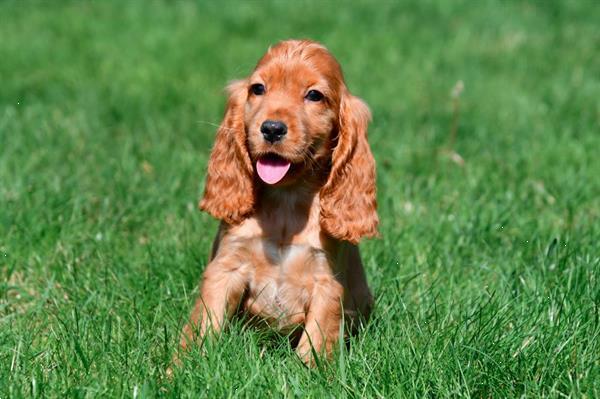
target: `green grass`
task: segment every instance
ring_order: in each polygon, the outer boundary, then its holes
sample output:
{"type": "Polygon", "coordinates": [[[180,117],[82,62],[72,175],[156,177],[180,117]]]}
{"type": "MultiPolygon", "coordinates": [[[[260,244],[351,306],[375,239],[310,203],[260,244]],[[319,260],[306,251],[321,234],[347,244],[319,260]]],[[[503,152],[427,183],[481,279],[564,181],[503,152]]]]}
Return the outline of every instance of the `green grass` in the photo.
{"type": "Polygon", "coordinates": [[[590,0],[561,2],[417,1],[406,2],[174,2],[0,2],[0,397],[174,397],[459,397],[600,397],[600,5],[590,0]],[[341,61],[351,90],[369,103],[374,115],[369,137],[377,162],[382,239],[363,243],[363,257],[377,304],[373,319],[347,350],[340,351],[333,362],[311,370],[302,366],[284,338],[235,324],[202,356],[195,350],[170,382],[164,374],[193,301],[217,223],[195,208],[202,189],[207,157],[224,104],[222,89],[228,80],[246,75],[270,43],[290,37],[308,37],[324,42],[341,61]],[[453,119],[460,121],[454,146],[448,151],[453,119]],[[460,79],[465,91],[453,103],[451,91],[460,79]]]}

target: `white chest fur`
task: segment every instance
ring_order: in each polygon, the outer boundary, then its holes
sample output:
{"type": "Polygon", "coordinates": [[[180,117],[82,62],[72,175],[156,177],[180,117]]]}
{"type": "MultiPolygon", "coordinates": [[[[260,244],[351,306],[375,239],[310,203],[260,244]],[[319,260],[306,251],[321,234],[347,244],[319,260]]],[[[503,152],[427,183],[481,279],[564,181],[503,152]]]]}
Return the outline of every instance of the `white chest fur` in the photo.
{"type": "Polygon", "coordinates": [[[315,278],[322,274],[331,274],[325,255],[323,251],[304,244],[296,244],[281,246],[266,239],[254,239],[252,243],[257,262],[251,266],[249,287],[244,307],[252,314],[265,319],[279,329],[293,328],[295,325],[303,323],[307,306],[310,302],[310,297],[315,278]]]}

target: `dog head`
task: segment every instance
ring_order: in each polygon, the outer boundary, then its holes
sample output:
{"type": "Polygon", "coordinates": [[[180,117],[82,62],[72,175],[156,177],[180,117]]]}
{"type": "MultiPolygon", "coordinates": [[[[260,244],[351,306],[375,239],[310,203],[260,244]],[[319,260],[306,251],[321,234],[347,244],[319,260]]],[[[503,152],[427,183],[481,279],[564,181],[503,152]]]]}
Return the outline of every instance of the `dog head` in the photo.
{"type": "Polygon", "coordinates": [[[340,65],[324,46],[312,41],[288,40],[269,48],[248,78],[231,83],[228,87],[229,97],[224,119],[217,133],[216,141],[210,157],[205,192],[200,204],[202,209],[229,224],[235,224],[252,214],[257,201],[257,185],[287,186],[304,183],[308,177],[317,173],[326,173],[319,191],[321,226],[328,234],[338,239],[356,243],[363,237],[376,235],[378,220],[376,210],[375,179],[375,164],[367,140],[367,126],[371,117],[369,109],[364,102],[350,93],[345,84],[340,65]]]}

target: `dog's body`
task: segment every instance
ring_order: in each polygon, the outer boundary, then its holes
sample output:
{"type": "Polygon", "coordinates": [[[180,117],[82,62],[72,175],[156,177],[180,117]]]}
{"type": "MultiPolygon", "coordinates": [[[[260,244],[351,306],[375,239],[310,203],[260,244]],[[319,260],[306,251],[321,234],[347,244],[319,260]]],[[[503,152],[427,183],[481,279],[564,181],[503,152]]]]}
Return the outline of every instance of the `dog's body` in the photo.
{"type": "Polygon", "coordinates": [[[348,324],[355,327],[359,319],[368,317],[372,303],[357,245],[361,237],[376,235],[375,166],[366,138],[366,129],[370,114],[363,102],[349,93],[345,86],[339,65],[324,47],[311,41],[285,41],[270,49],[249,78],[231,84],[228,108],[211,155],[205,192],[200,207],[221,221],[210,261],[204,273],[200,295],[180,341],[183,348],[210,330],[219,331],[224,320],[239,308],[247,314],[260,318],[283,332],[304,327],[296,350],[306,363],[312,362],[311,346],[318,353],[330,354],[338,338],[343,313],[348,324]]]}

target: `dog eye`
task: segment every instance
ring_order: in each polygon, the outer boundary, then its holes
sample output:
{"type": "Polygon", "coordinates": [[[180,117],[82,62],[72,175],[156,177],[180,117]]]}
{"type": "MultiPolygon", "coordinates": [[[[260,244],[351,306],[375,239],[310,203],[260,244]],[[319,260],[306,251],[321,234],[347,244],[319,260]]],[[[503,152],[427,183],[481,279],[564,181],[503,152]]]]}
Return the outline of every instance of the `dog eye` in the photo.
{"type": "Polygon", "coordinates": [[[257,84],[259,83],[251,85],[250,90],[254,95],[263,95],[265,92],[265,88],[263,84],[257,84]]]}
{"type": "Polygon", "coordinates": [[[324,97],[324,95],[320,92],[316,90],[311,90],[306,94],[305,99],[316,102],[321,101],[324,97]]]}

